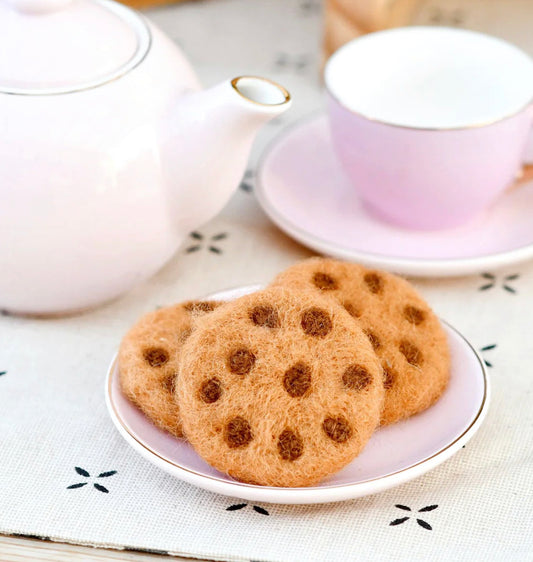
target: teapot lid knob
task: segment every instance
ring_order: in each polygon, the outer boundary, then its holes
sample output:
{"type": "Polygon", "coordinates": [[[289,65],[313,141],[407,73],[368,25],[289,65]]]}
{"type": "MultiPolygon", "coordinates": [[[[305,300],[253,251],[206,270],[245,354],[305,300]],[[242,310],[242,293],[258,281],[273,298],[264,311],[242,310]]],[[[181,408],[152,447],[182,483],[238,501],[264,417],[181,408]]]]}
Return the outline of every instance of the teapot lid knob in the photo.
{"type": "Polygon", "coordinates": [[[36,14],[44,14],[54,12],[62,9],[71,3],[71,0],[6,0],[12,7],[12,8],[20,12],[36,14]]]}

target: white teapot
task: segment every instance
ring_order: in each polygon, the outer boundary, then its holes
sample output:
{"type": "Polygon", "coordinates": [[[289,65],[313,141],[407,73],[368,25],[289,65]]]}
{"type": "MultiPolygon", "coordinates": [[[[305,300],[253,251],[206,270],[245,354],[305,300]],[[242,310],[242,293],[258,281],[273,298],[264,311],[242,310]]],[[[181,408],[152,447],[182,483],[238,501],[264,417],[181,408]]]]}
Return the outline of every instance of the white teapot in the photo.
{"type": "Polygon", "coordinates": [[[116,297],[156,272],[172,255],[189,232],[214,216],[225,204],[241,178],[257,128],[290,107],[290,96],[284,88],[264,78],[242,76],[201,92],[195,73],[175,44],[137,12],[110,0],[0,0],[0,309],[23,314],[66,313],[88,308],[116,297]]]}

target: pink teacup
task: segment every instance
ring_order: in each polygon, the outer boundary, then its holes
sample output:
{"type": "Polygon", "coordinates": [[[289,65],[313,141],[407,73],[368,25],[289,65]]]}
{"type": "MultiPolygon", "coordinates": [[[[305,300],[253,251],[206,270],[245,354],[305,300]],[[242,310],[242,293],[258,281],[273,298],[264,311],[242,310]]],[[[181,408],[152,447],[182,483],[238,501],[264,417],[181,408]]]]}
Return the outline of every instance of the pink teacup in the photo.
{"type": "Polygon", "coordinates": [[[532,128],[533,61],[516,47],[499,39],[475,32],[441,27],[408,27],[369,34],[349,43],[336,52],[328,61],[325,72],[332,140],[339,158],[359,197],[371,211],[389,222],[415,229],[436,229],[456,226],[467,221],[486,208],[513,182],[523,163],[527,141],[532,128]]]}

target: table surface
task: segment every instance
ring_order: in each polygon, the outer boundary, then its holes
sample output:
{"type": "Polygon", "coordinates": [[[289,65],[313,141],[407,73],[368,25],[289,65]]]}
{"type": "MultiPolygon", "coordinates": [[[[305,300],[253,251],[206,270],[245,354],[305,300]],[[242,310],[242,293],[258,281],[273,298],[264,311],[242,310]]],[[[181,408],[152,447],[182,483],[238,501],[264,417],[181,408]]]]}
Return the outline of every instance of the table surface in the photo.
{"type": "MultiPolygon", "coordinates": [[[[422,0],[414,23],[446,24],[464,26],[495,33],[510,39],[533,55],[533,36],[530,32],[531,17],[522,16],[530,6],[529,0],[496,0],[484,3],[479,0],[422,0]]],[[[0,559],[4,562],[24,560],[62,561],[95,560],[101,561],[124,560],[153,562],[167,558],[163,552],[151,553],[146,552],[113,550],[58,543],[32,538],[0,535],[0,559]]],[[[181,6],[171,6],[148,11],[149,15],[154,18],[158,25],[172,36],[174,25],[180,15],[181,6]]],[[[193,51],[188,53],[202,78],[212,74],[202,63],[199,45],[198,52],[194,52],[195,46],[191,45],[193,51]]],[[[206,3],[198,4],[198,10],[211,9],[206,3]]],[[[168,558],[180,561],[187,559],[173,556],[168,558]]]]}
{"type": "MultiPolygon", "coordinates": [[[[121,560],[136,562],[161,562],[163,558],[171,559],[177,562],[190,561],[191,559],[173,556],[161,556],[165,553],[152,554],[135,551],[123,551],[99,548],[46,541],[34,539],[0,535],[0,559],[4,562],[17,562],[21,560],[32,560],[46,562],[77,562],[81,561],[110,562],[121,560]]],[[[208,562],[200,559],[194,559],[200,562],[208,562]]]]}

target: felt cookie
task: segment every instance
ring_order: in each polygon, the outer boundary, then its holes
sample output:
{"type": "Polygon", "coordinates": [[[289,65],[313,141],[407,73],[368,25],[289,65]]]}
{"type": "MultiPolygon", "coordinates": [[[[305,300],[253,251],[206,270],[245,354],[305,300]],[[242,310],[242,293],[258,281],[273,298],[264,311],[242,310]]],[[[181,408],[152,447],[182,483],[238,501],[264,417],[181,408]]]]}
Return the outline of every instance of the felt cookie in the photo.
{"type": "Polygon", "coordinates": [[[291,267],[277,276],[272,285],[313,291],[317,294],[331,297],[343,306],[359,323],[367,335],[382,363],[386,393],[381,424],[390,424],[426,409],[440,397],[448,382],[450,366],[449,351],[445,334],[438,319],[427,304],[406,280],[385,272],[371,270],[359,265],[330,259],[312,258],[291,267]]]}
{"type": "Polygon", "coordinates": [[[119,369],[121,386],[125,395],[150,418],[153,423],[178,437],[183,437],[178,407],[173,397],[176,375],[178,371],[178,361],[182,346],[192,330],[193,319],[214,310],[220,303],[208,301],[191,301],[162,309],[144,315],[130,330],[122,340],[119,352],[119,369]]]}
{"type": "Polygon", "coordinates": [[[176,392],[186,436],[200,456],[217,469],[241,481],[263,485],[294,487],[312,485],[342,468],[359,454],[379,422],[384,393],[381,367],[368,339],[346,311],[333,301],[311,293],[298,293],[285,288],[272,288],[245,296],[222,307],[198,322],[195,330],[184,346],[176,392]]]}

